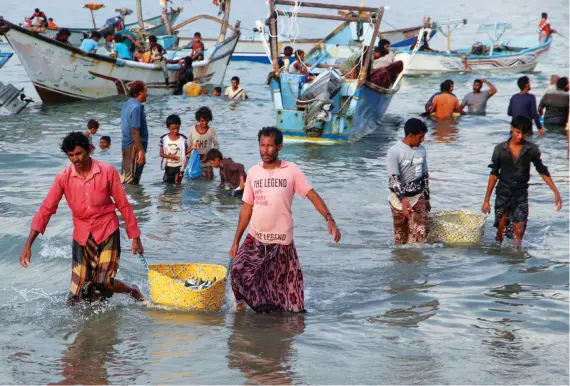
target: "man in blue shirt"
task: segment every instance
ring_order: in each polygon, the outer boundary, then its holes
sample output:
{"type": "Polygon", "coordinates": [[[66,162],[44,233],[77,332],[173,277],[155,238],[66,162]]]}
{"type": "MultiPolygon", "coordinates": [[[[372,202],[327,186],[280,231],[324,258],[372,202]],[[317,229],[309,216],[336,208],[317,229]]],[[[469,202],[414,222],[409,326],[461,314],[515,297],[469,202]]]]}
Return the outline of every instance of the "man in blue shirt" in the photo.
{"type": "MultiPolygon", "coordinates": [[[[521,91],[511,97],[508,109],[508,115],[514,117],[523,116],[534,121],[539,131],[540,136],[544,135],[544,130],[538,113],[535,95],[530,93],[531,87],[528,76],[522,76],[517,81],[518,86],[521,91]]],[[[532,134],[532,126],[531,128],[531,136],[532,134]]]]}
{"type": "Polygon", "coordinates": [[[114,37],[114,49],[116,56],[117,59],[132,60],[133,60],[132,54],[127,46],[123,41],[124,41],[123,37],[119,34],[115,34],[114,37]]]}
{"type": "Polygon", "coordinates": [[[101,35],[98,31],[92,31],[91,36],[90,38],[87,38],[83,40],[79,48],[84,51],[91,54],[95,54],[97,51],[98,46],[101,35]]]}
{"type": "Polygon", "coordinates": [[[147,87],[145,83],[141,81],[134,81],[130,87],[128,101],[124,103],[121,113],[122,149],[122,159],[121,182],[136,185],[139,183],[145,163],[145,154],[147,150],[148,140],[148,130],[143,103],[147,100],[147,87]]]}
{"type": "Polygon", "coordinates": [[[132,55],[133,51],[134,53],[135,47],[140,47],[140,45],[136,40],[136,36],[132,31],[126,30],[121,30],[115,33],[119,35],[123,38],[123,43],[127,46],[132,55]]]}

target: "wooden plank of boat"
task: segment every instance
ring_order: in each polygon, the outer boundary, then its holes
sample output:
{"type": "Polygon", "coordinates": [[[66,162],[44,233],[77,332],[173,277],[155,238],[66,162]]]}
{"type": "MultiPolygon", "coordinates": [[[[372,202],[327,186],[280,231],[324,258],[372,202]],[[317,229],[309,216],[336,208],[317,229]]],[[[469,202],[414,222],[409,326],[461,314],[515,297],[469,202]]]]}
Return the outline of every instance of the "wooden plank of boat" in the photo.
{"type": "MultiPolygon", "coordinates": [[[[146,19],[143,22],[145,26],[145,31],[149,34],[158,35],[162,35],[166,34],[166,26],[162,18],[162,14],[154,17],[146,19]]],[[[67,28],[70,30],[71,34],[68,40],[73,46],[80,46],[82,41],[94,28],[67,28]]],[[[171,23],[175,23],[179,16],[182,10],[181,8],[177,9],[173,9],[167,14],[171,23]]],[[[46,31],[43,35],[53,39],[59,30],[46,30],[46,31]]],[[[129,29],[138,28],[138,22],[126,24],[124,29],[129,29]]],[[[103,39],[101,39],[100,44],[103,44],[103,39]]]]}
{"type": "MultiPolygon", "coordinates": [[[[162,69],[158,66],[131,61],[117,60],[107,56],[87,53],[78,49],[25,29],[0,18],[0,32],[5,36],[22,63],[40,97],[44,103],[63,103],[80,100],[89,100],[126,94],[131,83],[137,80],[143,81],[147,84],[150,95],[171,94],[177,86],[179,65],[168,65],[168,85],[166,85],[162,69]]],[[[239,32],[212,49],[206,60],[193,63],[195,81],[208,89],[222,84],[226,69],[239,38],[239,32]]]]}

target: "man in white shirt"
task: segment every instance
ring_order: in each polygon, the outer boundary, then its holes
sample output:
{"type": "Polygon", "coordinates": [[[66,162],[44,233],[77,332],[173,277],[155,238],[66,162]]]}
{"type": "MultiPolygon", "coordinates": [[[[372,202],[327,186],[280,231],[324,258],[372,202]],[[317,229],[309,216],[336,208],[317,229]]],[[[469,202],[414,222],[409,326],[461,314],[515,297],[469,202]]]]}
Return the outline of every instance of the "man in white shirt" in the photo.
{"type": "Polygon", "coordinates": [[[243,100],[248,99],[248,97],[244,90],[240,87],[239,86],[240,81],[239,77],[235,76],[231,78],[231,83],[232,85],[226,89],[225,94],[230,100],[243,100]]]}

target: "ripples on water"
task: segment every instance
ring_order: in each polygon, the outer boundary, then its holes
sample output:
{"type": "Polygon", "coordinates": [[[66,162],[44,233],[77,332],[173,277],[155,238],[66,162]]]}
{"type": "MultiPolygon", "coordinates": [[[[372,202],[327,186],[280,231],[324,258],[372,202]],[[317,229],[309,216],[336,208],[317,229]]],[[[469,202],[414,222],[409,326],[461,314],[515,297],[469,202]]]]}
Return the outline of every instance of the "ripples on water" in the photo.
{"type": "MultiPolygon", "coordinates": [[[[332,245],[321,218],[306,200],[294,200],[295,237],[306,280],[306,315],[235,315],[231,301],[220,314],[176,312],[147,304],[137,305],[118,295],[106,306],[67,308],[63,305],[70,278],[70,248],[72,227],[69,208],[63,202],[44,236],[37,240],[29,270],[19,268],[18,257],[29,230],[30,221],[55,176],[69,161],[57,150],[60,139],[70,130],[83,130],[89,117],[101,122],[100,135],[112,135],[113,145],[109,152],[96,151],[95,157],[120,167],[120,99],[56,106],[32,106],[17,117],[0,116],[0,273],[0,322],[4,331],[0,338],[0,383],[494,383],[568,383],[568,152],[563,134],[550,132],[543,138],[535,138],[566,205],[561,213],[555,213],[550,190],[533,171],[530,190],[531,214],[523,251],[495,246],[492,218],[488,218],[484,243],[477,247],[448,247],[440,245],[395,247],[392,242],[392,221],[387,201],[386,150],[403,136],[402,122],[420,112],[425,101],[444,78],[430,77],[405,80],[380,128],[367,139],[345,146],[286,145],[281,157],[298,163],[328,204],[344,234],[341,244],[332,245]]],[[[153,262],[199,261],[225,264],[239,213],[239,202],[216,189],[216,183],[196,182],[179,187],[162,185],[157,143],[168,114],[179,113],[186,133],[199,106],[211,106],[224,155],[250,166],[260,161],[255,138],[258,129],[275,121],[265,82],[266,66],[232,63],[227,76],[238,74],[252,99],[237,105],[210,98],[187,99],[180,97],[150,99],[147,110],[151,133],[148,160],[141,186],[126,188],[140,222],[147,258],[153,262]]],[[[478,211],[484,196],[492,147],[508,136],[507,104],[518,74],[488,76],[500,91],[489,103],[488,117],[464,117],[454,125],[430,125],[426,143],[432,180],[432,205],[436,211],[461,208],[478,211]]],[[[550,58],[531,78],[537,95],[541,95],[551,73],[567,72],[567,43],[555,40],[550,58]]],[[[144,269],[125,249],[118,277],[148,289],[144,269]]],[[[31,89],[21,65],[15,57],[0,73],[0,79],[31,89]]],[[[456,75],[455,91],[460,97],[470,90],[473,75],[456,75]]],[[[565,22],[555,18],[557,27],[565,22]]]]}

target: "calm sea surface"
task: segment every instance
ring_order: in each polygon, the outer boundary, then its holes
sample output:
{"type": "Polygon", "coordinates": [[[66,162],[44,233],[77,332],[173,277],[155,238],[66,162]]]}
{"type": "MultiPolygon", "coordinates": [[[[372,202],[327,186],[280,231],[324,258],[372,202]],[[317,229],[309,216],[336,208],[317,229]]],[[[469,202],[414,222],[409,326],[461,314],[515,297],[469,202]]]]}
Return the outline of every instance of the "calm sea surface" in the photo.
{"type": "MultiPolygon", "coordinates": [[[[548,132],[545,137],[533,139],[542,148],[543,158],[561,192],[566,207],[556,214],[552,193],[533,170],[530,191],[530,218],[523,250],[495,246],[492,218],[488,218],[484,243],[479,247],[459,248],[432,245],[398,248],[393,246],[385,161],[388,148],[403,137],[403,122],[421,112],[425,101],[444,78],[435,76],[405,80],[377,131],[365,140],[345,146],[285,145],[281,157],[299,164],[330,207],[344,236],[340,245],[331,244],[323,221],[307,200],[294,199],[295,239],[304,272],[308,314],[295,316],[236,314],[231,299],[220,313],[174,312],[115,296],[105,308],[68,308],[64,305],[71,274],[72,215],[63,201],[45,235],[36,241],[29,270],[19,267],[19,254],[29,231],[30,221],[56,175],[69,161],[57,148],[62,137],[71,130],[85,130],[87,120],[94,117],[102,124],[98,136],[111,135],[114,144],[108,152],[95,151],[95,158],[120,166],[120,111],[123,98],[50,107],[36,103],[17,116],[0,115],[0,384],[91,383],[189,383],[463,384],[569,384],[569,287],[568,145],[562,132],[548,132]]],[[[204,262],[226,264],[241,204],[216,189],[216,182],[187,183],[179,187],[165,187],[161,182],[158,142],[167,114],[180,114],[185,133],[194,122],[195,109],[203,105],[211,107],[223,154],[250,167],[259,161],[256,132],[275,121],[270,95],[264,83],[269,67],[255,64],[231,63],[225,79],[238,74],[251,99],[235,105],[214,98],[153,97],[146,103],[151,142],[141,186],[126,188],[140,223],[147,259],[153,262],[204,262]]],[[[485,76],[500,90],[489,102],[487,117],[463,117],[454,127],[431,127],[425,144],[432,178],[432,205],[435,211],[455,209],[479,210],[485,191],[492,147],[508,137],[507,103],[516,88],[517,74],[485,76]]],[[[421,0],[392,3],[384,18],[399,27],[418,24],[425,14],[436,20],[467,18],[470,24],[459,27],[453,37],[454,46],[469,46],[485,36],[475,34],[478,23],[501,21],[514,24],[510,35],[534,33],[542,10],[549,12],[552,25],[568,37],[568,2],[560,0],[537,1],[523,0],[440,1],[436,7],[421,0]]],[[[28,0],[1,0],[0,13],[10,21],[21,21],[39,6],[61,26],[90,26],[90,17],[80,0],[39,2],[28,0]]],[[[552,73],[568,74],[568,39],[556,35],[550,54],[531,76],[534,91],[540,98],[552,73]]],[[[245,30],[267,15],[267,5],[261,0],[234,0],[232,20],[240,19],[245,30]]],[[[124,249],[118,276],[149,291],[144,267],[124,249]]],[[[0,80],[24,87],[29,95],[39,100],[16,56],[0,72],[0,80]]],[[[299,21],[300,36],[324,36],[335,23],[299,21]]],[[[183,18],[214,11],[209,1],[174,1],[185,8],[183,18]]],[[[478,74],[454,75],[456,95],[463,97],[478,74]]],[[[134,7],[134,1],[114,2],[96,14],[100,23],[112,15],[112,7],[134,7]]],[[[145,17],[159,14],[159,1],[145,1],[145,17]]],[[[215,36],[215,28],[205,26],[197,27],[206,35],[215,36]]],[[[445,39],[439,34],[432,45],[443,47],[445,39]]],[[[129,246],[123,233],[123,247],[129,246]]]]}

